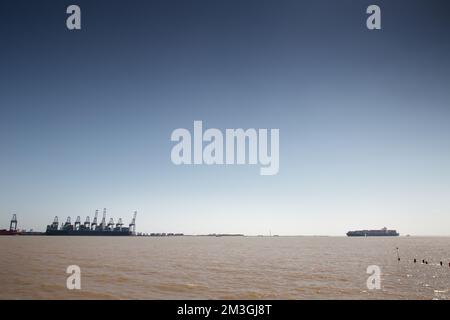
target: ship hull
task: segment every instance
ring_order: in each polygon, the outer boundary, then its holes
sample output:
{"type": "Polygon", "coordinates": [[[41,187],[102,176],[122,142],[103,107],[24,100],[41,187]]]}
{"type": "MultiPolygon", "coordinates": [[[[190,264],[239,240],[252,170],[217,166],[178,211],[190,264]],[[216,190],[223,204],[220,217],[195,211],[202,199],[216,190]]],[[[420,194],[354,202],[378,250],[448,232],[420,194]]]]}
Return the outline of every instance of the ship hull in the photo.
{"type": "Polygon", "coordinates": [[[395,230],[386,230],[388,231],[380,230],[363,230],[359,231],[349,231],[347,234],[348,237],[395,237],[399,236],[399,232],[398,234],[395,230]]]}
{"type": "Polygon", "coordinates": [[[0,236],[13,235],[19,235],[20,233],[18,231],[12,230],[0,230],[0,236]]]}

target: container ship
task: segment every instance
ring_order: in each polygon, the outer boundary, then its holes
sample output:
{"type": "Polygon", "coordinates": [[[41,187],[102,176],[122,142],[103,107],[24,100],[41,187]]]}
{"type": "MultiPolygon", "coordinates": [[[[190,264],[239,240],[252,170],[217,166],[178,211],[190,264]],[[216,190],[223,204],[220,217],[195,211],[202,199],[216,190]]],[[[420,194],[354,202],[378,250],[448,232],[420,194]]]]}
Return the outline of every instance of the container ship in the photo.
{"type": "Polygon", "coordinates": [[[385,227],[380,230],[363,230],[351,231],[347,232],[347,236],[350,237],[365,237],[384,236],[399,236],[399,233],[395,230],[389,230],[385,227]]]}
{"type": "Polygon", "coordinates": [[[73,225],[71,222],[71,217],[67,218],[66,222],[59,227],[58,217],[56,216],[52,224],[47,226],[45,235],[54,236],[131,236],[135,235],[135,225],[137,212],[135,211],[131,222],[128,227],[124,227],[121,218],[115,224],[112,217],[107,224],[106,221],[106,209],[103,209],[103,216],[100,224],[97,223],[98,211],[97,209],[92,224],[88,215],[84,223],[82,223],[79,215],[73,225]]]}

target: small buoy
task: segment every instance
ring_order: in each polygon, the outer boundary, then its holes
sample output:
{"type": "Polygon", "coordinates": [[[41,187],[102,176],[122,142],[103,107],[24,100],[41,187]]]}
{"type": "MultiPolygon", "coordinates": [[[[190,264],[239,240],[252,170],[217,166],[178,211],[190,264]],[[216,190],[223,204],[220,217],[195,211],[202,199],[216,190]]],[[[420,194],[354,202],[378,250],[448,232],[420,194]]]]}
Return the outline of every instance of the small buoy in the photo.
{"type": "Polygon", "coordinates": [[[424,258],[422,261],[423,265],[425,262],[424,258]]]}
{"type": "Polygon", "coordinates": [[[443,262],[441,260],[440,265],[443,266],[443,262]]]}
{"type": "Polygon", "coordinates": [[[414,259],[414,263],[418,262],[416,261],[418,260],[414,259]]]}
{"type": "Polygon", "coordinates": [[[425,261],[425,264],[428,264],[428,261],[425,261]]]}

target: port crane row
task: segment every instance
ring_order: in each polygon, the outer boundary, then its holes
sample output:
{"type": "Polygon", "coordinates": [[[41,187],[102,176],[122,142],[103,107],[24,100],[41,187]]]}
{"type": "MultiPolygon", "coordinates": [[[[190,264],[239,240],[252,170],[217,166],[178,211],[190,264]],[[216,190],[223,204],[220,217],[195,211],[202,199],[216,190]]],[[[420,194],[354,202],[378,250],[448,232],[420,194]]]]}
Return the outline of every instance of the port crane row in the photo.
{"type": "MultiPolygon", "coordinates": [[[[99,210],[96,209],[92,224],[88,215],[84,223],[80,222],[82,217],[78,216],[73,224],[72,224],[70,215],[67,219],[66,222],[59,225],[59,220],[56,215],[51,225],[47,225],[45,234],[48,235],[136,235],[136,221],[137,211],[134,211],[133,217],[131,223],[126,227],[120,217],[116,224],[113,218],[109,219],[108,224],[106,221],[106,207],[103,211],[102,221],[98,224],[98,218],[99,210]]],[[[44,234],[44,233],[29,231],[31,232],[19,231],[17,228],[17,217],[14,213],[10,223],[10,230],[0,230],[0,235],[10,235],[21,234],[25,235],[38,234],[44,234]]]]}
{"type": "Polygon", "coordinates": [[[112,232],[120,234],[135,234],[136,219],[137,211],[134,212],[133,218],[131,222],[128,227],[124,227],[124,224],[121,217],[115,224],[113,218],[109,219],[108,224],[106,221],[106,208],[104,208],[101,222],[98,224],[98,216],[99,210],[96,210],[92,223],[90,222],[90,218],[88,215],[84,223],[81,222],[81,218],[79,215],[73,225],[71,222],[71,216],[68,217],[65,223],[62,223],[60,229],[59,226],[58,216],[55,216],[53,223],[47,227],[47,232],[45,233],[52,235],[62,231],[68,232],[70,234],[76,235],[77,232],[82,233],[91,232],[94,236],[96,232],[97,233],[104,234],[108,232],[112,232]]]}

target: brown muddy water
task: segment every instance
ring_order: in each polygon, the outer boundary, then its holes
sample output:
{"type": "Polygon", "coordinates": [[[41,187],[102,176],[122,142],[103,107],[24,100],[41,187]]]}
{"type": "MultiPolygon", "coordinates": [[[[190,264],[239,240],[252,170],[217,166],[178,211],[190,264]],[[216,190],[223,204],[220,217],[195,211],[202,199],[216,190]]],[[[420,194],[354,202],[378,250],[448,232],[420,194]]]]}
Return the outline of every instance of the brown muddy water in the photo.
{"type": "Polygon", "coordinates": [[[1,236],[0,241],[0,299],[7,299],[450,299],[450,237],[349,238],[343,237],[120,237],[56,237],[34,236],[1,236]],[[66,270],[69,265],[78,265],[81,270],[81,290],[69,290],[66,286],[67,275],[66,270]],[[377,265],[381,271],[381,289],[369,290],[366,283],[370,275],[366,272],[369,265],[377,265]],[[397,261],[397,246],[402,260],[397,261]],[[421,264],[422,259],[428,260],[428,264],[421,264]]]}

